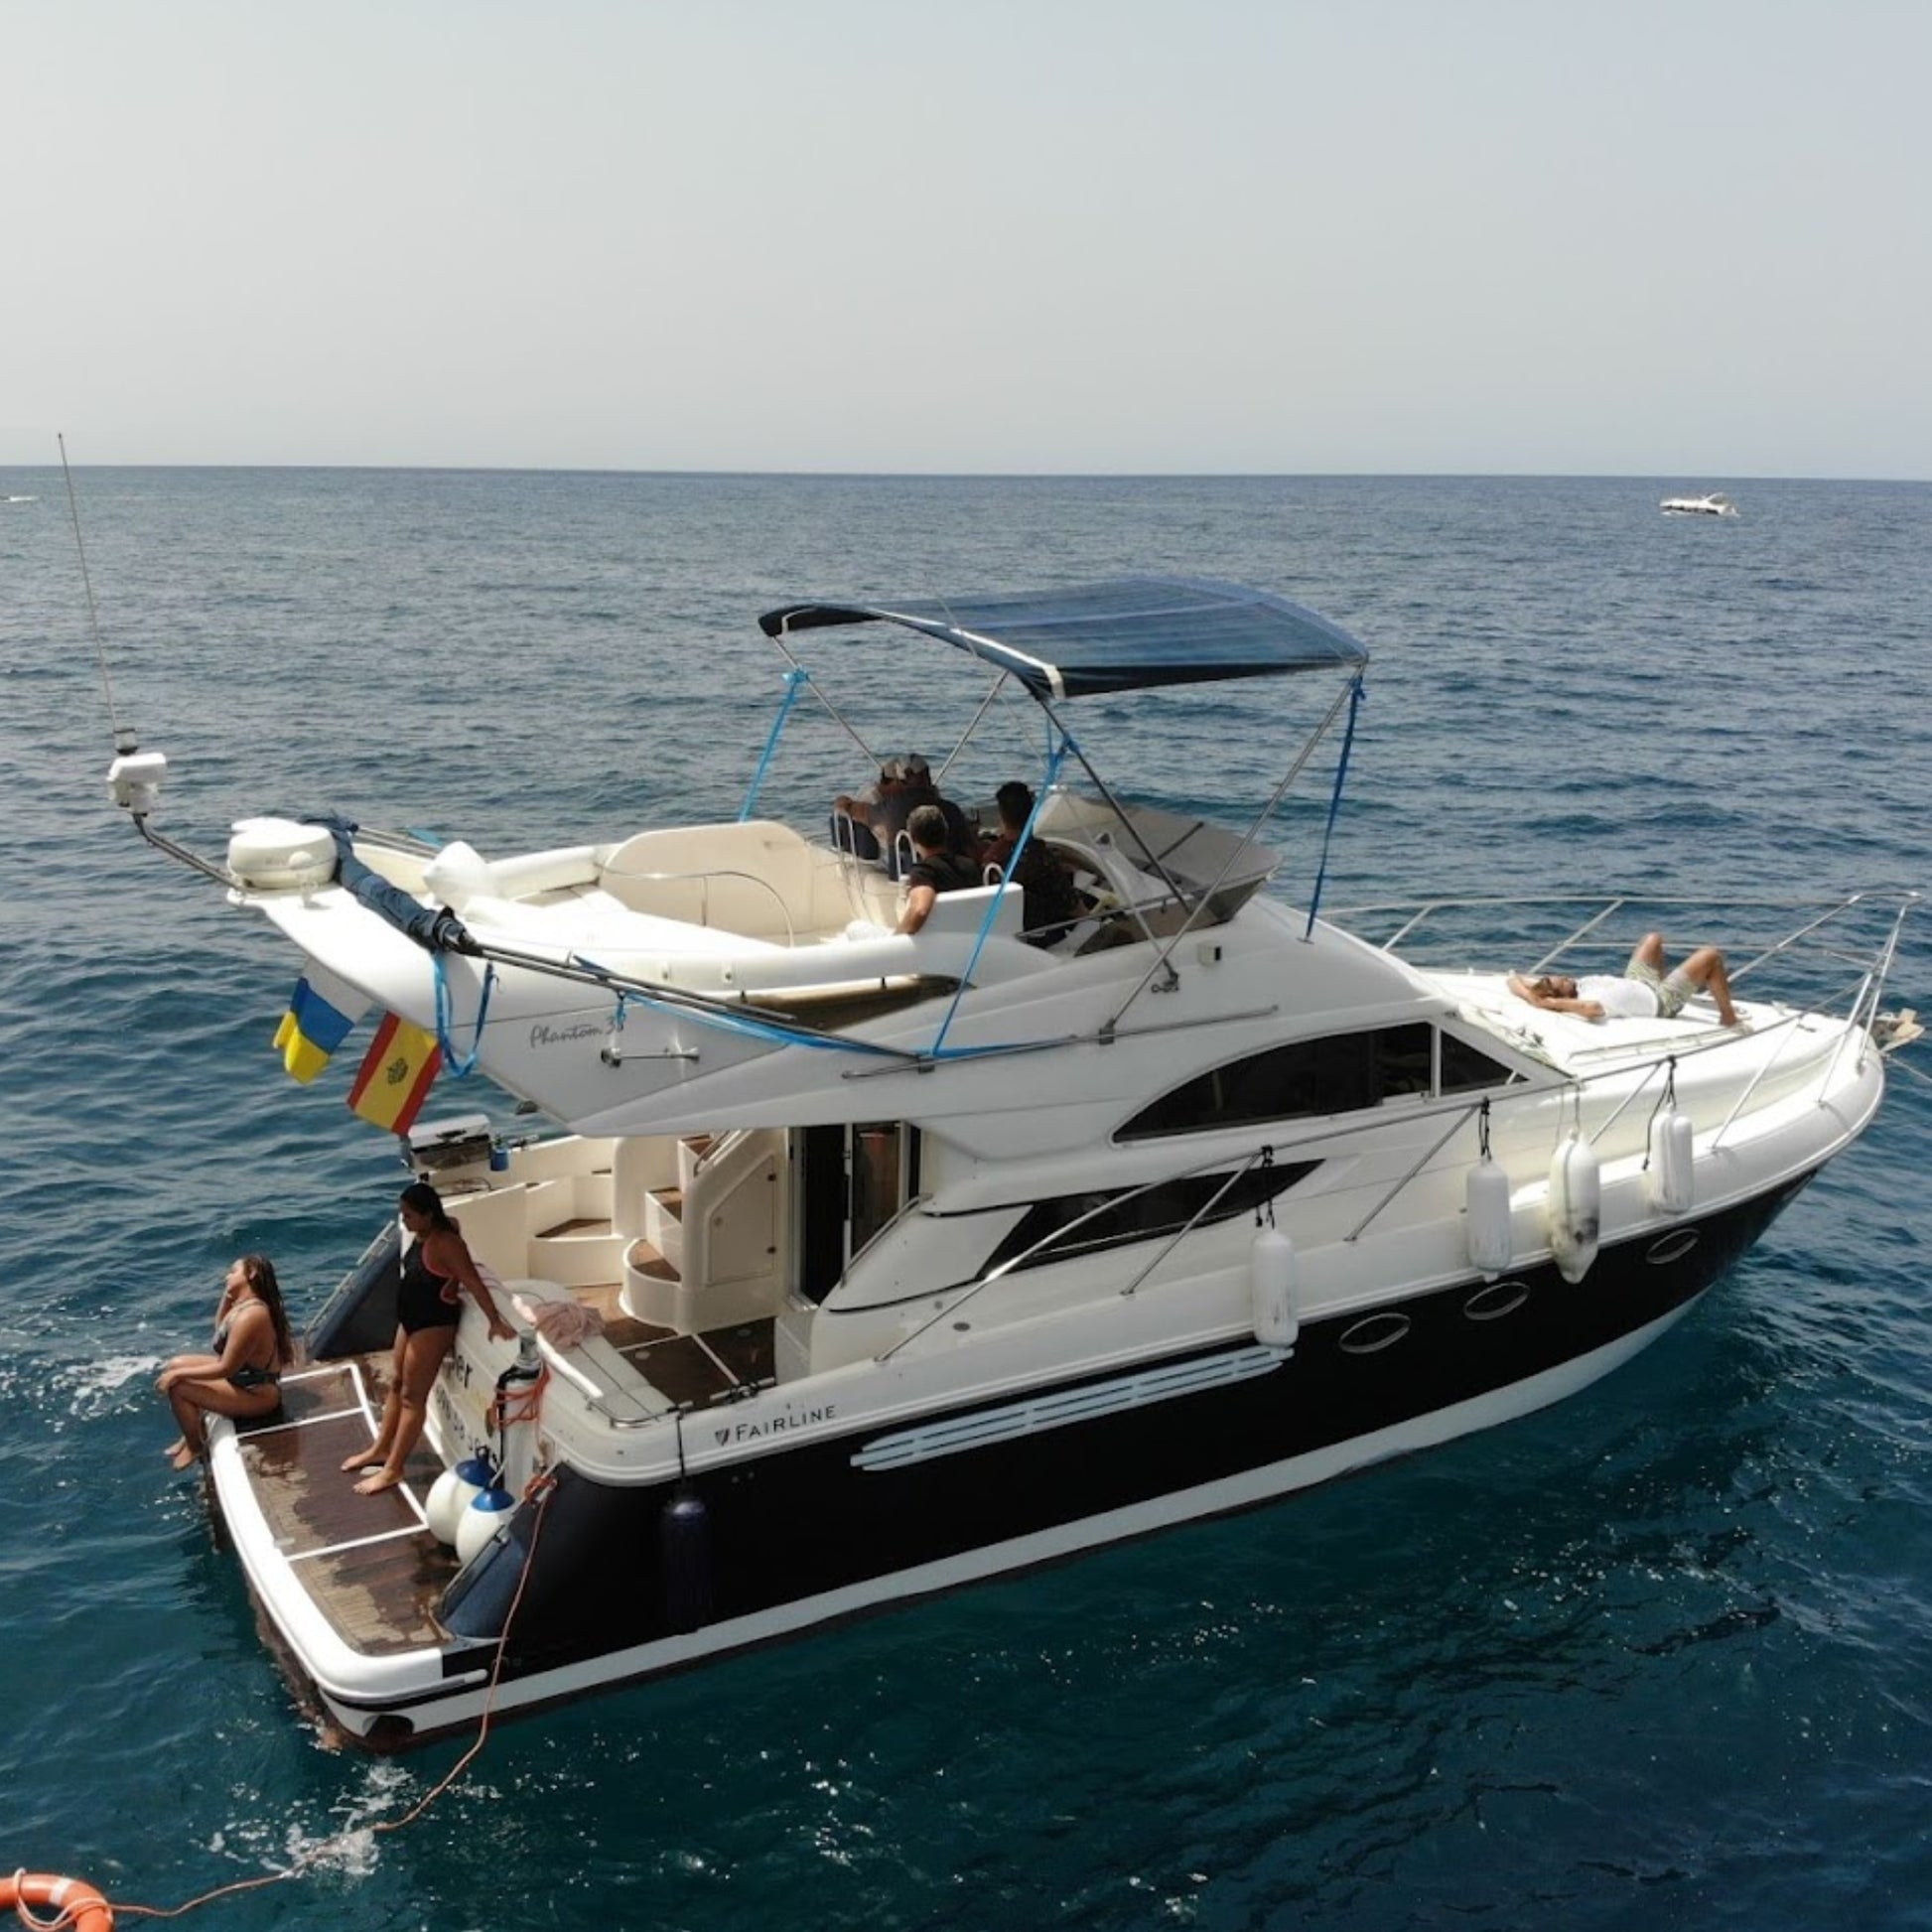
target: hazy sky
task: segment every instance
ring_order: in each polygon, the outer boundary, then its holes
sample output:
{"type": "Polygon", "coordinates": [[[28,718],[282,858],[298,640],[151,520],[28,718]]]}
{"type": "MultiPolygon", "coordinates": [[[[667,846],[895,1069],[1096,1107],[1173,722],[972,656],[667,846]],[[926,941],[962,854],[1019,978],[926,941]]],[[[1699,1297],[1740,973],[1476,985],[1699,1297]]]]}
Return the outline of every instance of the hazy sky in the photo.
{"type": "Polygon", "coordinates": [[[49,461],[60,429],[76,463],[268,463],[860,471],[1624,473],[1718,482],[1750,475],[1932,478],[1932,0],[0,0],[0,459],[49,461]]]}

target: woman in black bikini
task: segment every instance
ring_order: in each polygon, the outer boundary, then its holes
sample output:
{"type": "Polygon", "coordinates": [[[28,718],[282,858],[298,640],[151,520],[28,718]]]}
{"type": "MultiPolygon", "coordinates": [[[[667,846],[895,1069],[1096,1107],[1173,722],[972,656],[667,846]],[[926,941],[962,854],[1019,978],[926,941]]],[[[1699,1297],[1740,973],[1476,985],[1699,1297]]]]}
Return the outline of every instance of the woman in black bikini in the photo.
{"type": "Polygon", "coordinates": [[[403,1189],[400,1200],[400,1221],[415,1239],[402,1261],[394,1357],[379,1430],[371,1447],[344,1460],[344,1471],[368,1470],[355,1491],[369,1496],[398,1485],[424,1428],[429,1390],[454,1341],[461,1311],[460,1292],[468,1292],[483,1310],[492,1338],[511,1338],[516,1331],[503,1319],[461,1235],[433,1185],[418,1180],[403,1189]]]}
{"type": "Polygon", "coordinates": [[[212,1352],[177,1355],[163,1369],[155,1388],[167,1397],[183,1433],[166,1452],[174,1468],[185,1469],[206,1451],[205,1413],[211,1412],[239,1419],[266,1416],[280,1404],[279,1375],[293,1358],[294,1347],[275,1271],[265,1256],[248,1254],[231,1265],[217,1311],[212,1352]]]}

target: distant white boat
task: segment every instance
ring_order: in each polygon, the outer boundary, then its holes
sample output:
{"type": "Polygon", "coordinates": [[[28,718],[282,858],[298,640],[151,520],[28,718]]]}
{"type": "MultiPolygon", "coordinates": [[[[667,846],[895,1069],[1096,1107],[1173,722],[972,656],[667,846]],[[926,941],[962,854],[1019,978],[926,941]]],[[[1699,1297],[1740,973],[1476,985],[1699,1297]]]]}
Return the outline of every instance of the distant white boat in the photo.
{"type": "Polygon", "coordinates": [[[1725,493],[1713,491],[1701,495],[1668,497],[1662,500],[1661,507],[1666,514],[1697,514],[1723,516],[1733,516],[1737,514],[1736,507],[1725,493]]]}
{"type": "Polygon", "coordinates": [[[9,503],[28,503],[37,501],[38,497],[34,495],[9,494],[0,500],[9,503]]]}

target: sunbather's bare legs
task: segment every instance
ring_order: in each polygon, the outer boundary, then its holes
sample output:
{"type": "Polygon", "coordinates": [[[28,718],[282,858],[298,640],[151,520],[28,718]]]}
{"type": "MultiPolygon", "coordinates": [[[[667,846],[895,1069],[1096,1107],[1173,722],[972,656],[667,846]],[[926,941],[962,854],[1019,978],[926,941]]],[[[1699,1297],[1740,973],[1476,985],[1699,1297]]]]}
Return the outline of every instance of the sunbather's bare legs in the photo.
{"type": "MultiPolygon", "coordinates": [[[[1677,970],[1690,983],[1715,999],[1723,1026],[1735,1027],[1741,1023],[1732,1002],[1725,956],[1717,946],[1706,945],[1695,949],[1677,970]]],[[[1653,931],[1644,935],[1631,954],[1631,965],[1644,965],[1661,978],[1666,976],[1664,940],[1660,932],[1653,931]]]]}

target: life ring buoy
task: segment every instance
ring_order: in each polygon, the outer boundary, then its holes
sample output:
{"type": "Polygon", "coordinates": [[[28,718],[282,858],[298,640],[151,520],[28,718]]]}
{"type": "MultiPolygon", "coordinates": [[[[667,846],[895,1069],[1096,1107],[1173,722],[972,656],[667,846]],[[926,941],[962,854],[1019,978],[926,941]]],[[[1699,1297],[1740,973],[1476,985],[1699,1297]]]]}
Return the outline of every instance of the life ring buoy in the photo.
{"type": "Polygon", "coordinates": [[[99,1891],[86,1881],[56,1875],[18,1870],[11,1874],[0,1874],[0,1909],[11,1912],[23,1907],[51,1909],[59,1915],[51,1923],[78,1932],[113,1932],[113,1912],[99,1891]]]}

